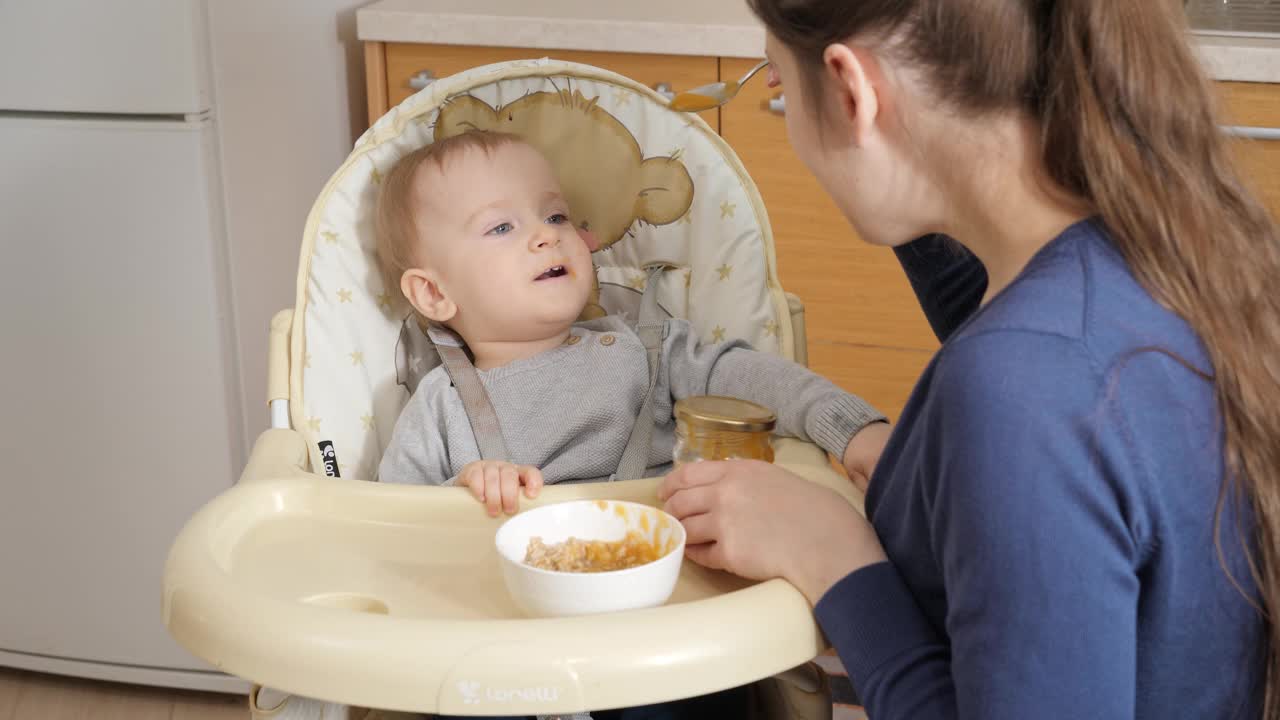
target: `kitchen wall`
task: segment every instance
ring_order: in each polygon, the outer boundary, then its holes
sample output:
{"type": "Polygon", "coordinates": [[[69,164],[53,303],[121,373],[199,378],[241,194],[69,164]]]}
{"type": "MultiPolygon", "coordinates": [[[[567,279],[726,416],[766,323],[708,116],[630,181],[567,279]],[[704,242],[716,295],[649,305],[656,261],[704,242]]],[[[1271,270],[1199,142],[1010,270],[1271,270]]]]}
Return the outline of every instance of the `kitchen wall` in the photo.
{"type": "Polygon", "coordinates": [[[357,40],[355,10],[369,0],[215,0],[208,3],[234,298],[248,446],[267,425],[265,391],[267,328],[274,312],[293,305],[299,244],[306,216],[322,185],[337,168],[364,127],[365,103],[362,48],[357,40]]]}

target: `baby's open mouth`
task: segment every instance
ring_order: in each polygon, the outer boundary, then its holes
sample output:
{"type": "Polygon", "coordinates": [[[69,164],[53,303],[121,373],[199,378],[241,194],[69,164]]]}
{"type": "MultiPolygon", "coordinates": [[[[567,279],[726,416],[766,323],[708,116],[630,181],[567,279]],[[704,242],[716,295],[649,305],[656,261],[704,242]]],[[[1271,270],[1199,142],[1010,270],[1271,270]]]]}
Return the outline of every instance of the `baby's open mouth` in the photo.
{"type": "Polygon", "coordinates": [[[534,279],[538,281],[562,277],[568,274],[567,269],[562,265],[557,265],[550,268],[534,279]]]}

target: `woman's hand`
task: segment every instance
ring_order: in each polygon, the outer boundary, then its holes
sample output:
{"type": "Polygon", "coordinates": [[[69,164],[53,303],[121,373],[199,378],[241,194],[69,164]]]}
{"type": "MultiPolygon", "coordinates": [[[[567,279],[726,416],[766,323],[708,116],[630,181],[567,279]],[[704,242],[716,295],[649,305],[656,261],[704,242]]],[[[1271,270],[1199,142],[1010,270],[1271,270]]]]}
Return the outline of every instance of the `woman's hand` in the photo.
{"type": "Polygon", "coordinates": [[[872,528],[845,498],[834,491],[804,479],[771,464],[752,461],[694,462],[671,473],[658,491],[666,510],[681,521],[687,532],[686,553],[694,562],[756,580],[783,578],[791,582],[814,604],[838,581],[854,570],[887,559],[872,528]]]}
{"type": "Polygon", "coordinates": [[[893,427],[887,422],[874,422],[864,427],[851,438],[842,458],[842,463],[850,478],[861,492],[866,493],[874,469],[887,443],[893,427]]]}

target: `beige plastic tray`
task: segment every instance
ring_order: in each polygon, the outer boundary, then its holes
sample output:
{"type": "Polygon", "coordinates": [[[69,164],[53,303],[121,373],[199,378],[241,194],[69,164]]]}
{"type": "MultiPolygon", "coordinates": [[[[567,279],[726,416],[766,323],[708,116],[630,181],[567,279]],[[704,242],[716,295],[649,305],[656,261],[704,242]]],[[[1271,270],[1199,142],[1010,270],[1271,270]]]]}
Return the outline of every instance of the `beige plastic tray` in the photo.
{"type": "MultiPolygon", "coordinates": [[[[752,583],[685,563],[675,594],[664,607],[589,617],[525,619],[507,596],[492,538],[501,520],[490,519],[464,489],[400,486],[322,478],[297,469],[305,449],[296,433],[277,429],[262,436],[243,481],[211,502],[189,521],[170,552],[164,583],[164,619],[174,637],[190,651],[231,674],[292,693],[363,707],[468,715],[548,714],[636,705],[695,695],[753,682],[807,662],[826,647],[806,599],[785,581],[752,583]]],[[[656,504],[656,480],[547,487],[534,505],[586,498],[622,499],[656,504]]],[[[783,441],[778,462],[849,495],[848,482],[832,470],[816,447],[783,441]]]]}

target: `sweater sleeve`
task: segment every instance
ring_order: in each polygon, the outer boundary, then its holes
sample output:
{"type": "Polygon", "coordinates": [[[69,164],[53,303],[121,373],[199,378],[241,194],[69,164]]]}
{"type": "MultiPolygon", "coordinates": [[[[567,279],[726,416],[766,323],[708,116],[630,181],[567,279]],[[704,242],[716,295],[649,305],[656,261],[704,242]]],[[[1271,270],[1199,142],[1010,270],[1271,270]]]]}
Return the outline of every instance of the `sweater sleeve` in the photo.
{"type": "Polygon", "coordinates": [[[895,248],[895,253],[936,336],[943,342],[978,308],[987,288],[988,278],[984,267],[975,256],[957,242],[943,235],[929,235],[895,248]]]}
{"type": "Polygon", "coordinates": [[[446,416],[443,393],[452,391],[444,372],[434,371],[424,378],[397,420],[391,439],[380,463],[378,473],[378,481],[387,483],[441,485],[452,483],[450,459],[445,436],[446,416]]]}
{"type": "Polygon", "coordinates": [[[726,395],[747,400],[767,407],[777,415],[777,433],[813,442],[835,456],[841,457],[853,435],[870,423],[884,421],[885,417],[863,400],[846,392],[803,366],[773,354],[755,351],[740,341],[706,345],[699,344],[689,323],[672,319],[667,326],[663,364],[673,400],[704,394],[726,395]]]}
{"type": "Polygon", "coordinates": [[[917,535],[930,546],[938,567],[919,572],[940,573],[946,604],[945,628],[935,627],[922,615],[900,572],[888,564],[861,569],[840,582],[818,603],[817,616],[842,657],[869,713],[876,720],[954,718],[997,720],[1092,717],[1133,718],[1135,709],[1139,545],[1129,521],[1142,512],[1132,490],[1139,468],[1125,457],[1122,432],[1106,405],[1104,386],[1078,342],[1045,334],[999,332],[966,339],[947,348],[933,380],[941,411],[926,429],[935,436],[937,454],[922,465],[929,505],[937,510],[917,535]]]}

